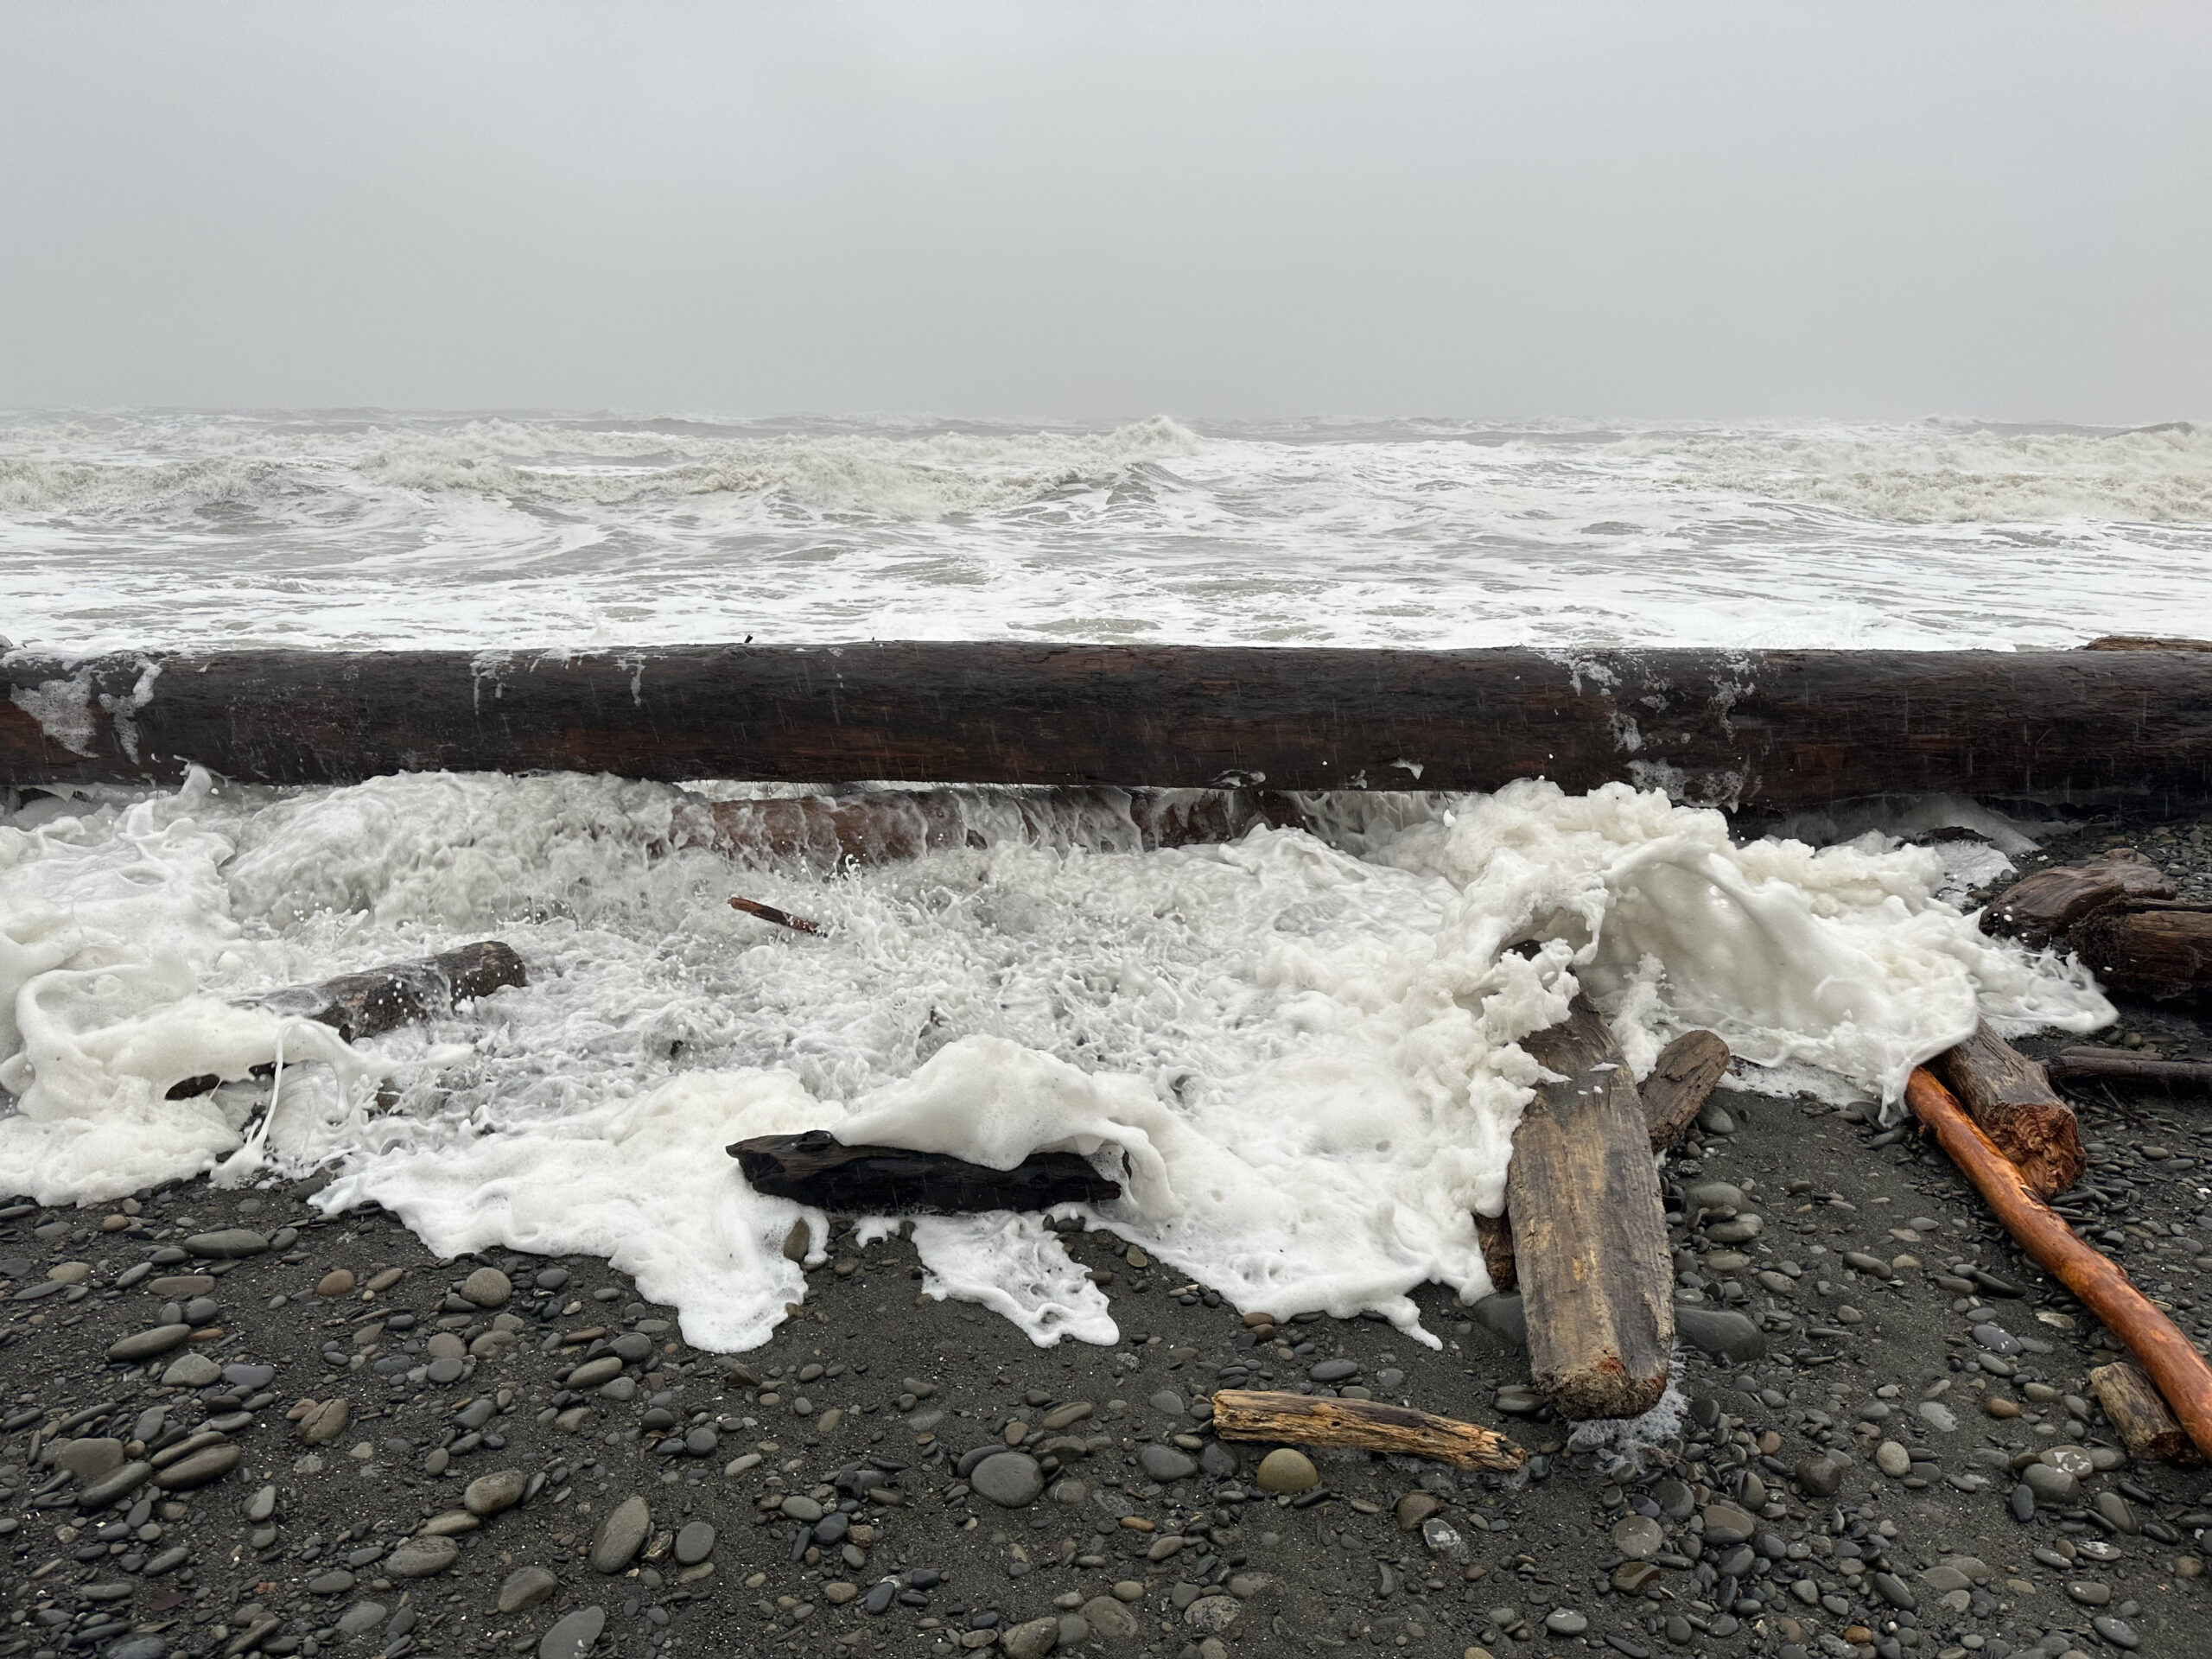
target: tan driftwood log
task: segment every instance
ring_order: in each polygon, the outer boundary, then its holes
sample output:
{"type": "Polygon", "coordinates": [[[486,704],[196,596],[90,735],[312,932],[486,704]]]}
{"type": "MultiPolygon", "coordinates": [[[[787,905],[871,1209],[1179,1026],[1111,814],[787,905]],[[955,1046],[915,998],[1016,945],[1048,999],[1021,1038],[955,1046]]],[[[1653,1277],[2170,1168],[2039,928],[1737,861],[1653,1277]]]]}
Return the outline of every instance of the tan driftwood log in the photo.
{"type": "Polygon", "coordinates": [[[1493,1431],[1475,1425],[1380,1402],[1224,1389],[1211,1395],[1211,1424],[1217,1436],[1225,1440],[1353,1448],[1427,1459],[1460,1467],[1509,1471],[1521,1468],[1528,1455],[1521,1447],[1493,1431]]]}
{"type": "Polygon", "coordinates": [[[2012,1162],[2031,1188],[2045,1199],[2073,1186],[2087,1165],[2075,1115],[2052,1086],[2042,1065],[2021,1054],[1982,1021],[1972,1037],[1928,1063],[1993,1143],[2012,1162]]]}
{"type": "Polygon", "coordinates": [[[2121,1051],[2085,1046],[2067,1048],[2045,1064],[2049,1076],[2060,1084],[2101,1082],[2159,1087],[2171,1090],[2212,1090],[2212,1063],[2152,1058],[2121,1051]]]}
{"type": "Polygon", "coordinates": [[[1492,1217],[1477,1214],[1473,1218],[1478,1245],[1492,1284],[1493,1294],[1503,1294],[1514,1291],[1517,1283],[1515,1237],[1510,1216],[1503,1214],[1492,1217]]]}
{"type": "Polygon", "coordinates": [[[1932,1071],[1922,1066],[1910,1074],[1906,1103],[1986,1200],[1999,1221],[2033,1259],[2059,1279],[2133,1355],[2200,1451],[2212,1451],[2212,1368],[2169,1317],[2144,1297],[2118,1265],[2087,1244],[2025,1184],[2019,1172],[1974,1124],[1932,1071]]]}
{"type": "Polygon", "coordinates": [[[1639,1088],[1651,1149],[1658,1153],[1670,1148],[1681,1138],[1726,1071],[1732,1057],[1726,1043],[1713,1032],[1700,1030],[1683,1033],[1664,1049],[1639,1088]]]}
{"type": "Polygon", "coordinates": [[[2108,988],[2158,1001],[2212,999],[2212,907],[2152,900],[2139,900],[2107,906],[2075,925],[2070,937],[2083,963],[2092,969],[2108,988]]]}
{"type": "Polygon", "coordinates": [[[709,778],[817,785],[872,781],[1294,790],[1494,790],[1517,778],[1544,777],[1573,792],[1646,776],[1658,764],[1681,799],[1780,811],[1868,795],[1923,793],[2173,804],[2212,798],[2212,654],[2190,650],[1962,652],[1339,648],[993,641],[706,645],[577,651],[248,649],[73,656],[0,651],[0,785],[176,782],[193,764],[242,784],[337,784],[410,770],[571,771],[677,782],[709,778]]]}
{"type": "MultiPolygon", "coordinates": [[[[527,970],[518,954],[501,941],[485,941],[462,946],[426,960],[391,964],[315,985],[289,988],[241,999],[242,1003],[327,1025],[350,1043],[454,1012],[459,1004],[527,982],[527,970]]],[[[167,1091],[168,1099],[186,1098],[212,1091],[223,1079],[211,1073],[180,1080],[167,1091]]],[[[274,1069],[262,1066],[257,1075],[274,1069]]]]}
{"type": "Polygon", "coordinates": [[[2159,868],[2134,849],[2120,847],[2077,867],[2053,867],[2033,873],[1994,899],[1983,912],[1981,925],[1985,931],[2017,937],[2030,946],[2040,946],[2105,906],[2131,899],[2171,899],[2177,890],[2159,868]]]}
{"type": "Polygon", "coordinates": [[[2133,1456],[2193,1464],[2203,1459],[2141,1368],[2122,1360],[2091,1370],[2088,1380],[2101,1406],[2133,1456]]]}
{"type": "Polygon", "coordinates": [[[1562,1081],[1541,1084],[1516,1129],[1506,1188],[1534,1382],[1569,1418],[1637,1417],[1656,1404],[1667,1387],[1674,1333],[1670,1255],[1643,1106],[1623,1052],[1603,1018],[1585,997],[1577,996],[1567,1021],[1523,1039],[1522,1046],[1562,1081]]]}

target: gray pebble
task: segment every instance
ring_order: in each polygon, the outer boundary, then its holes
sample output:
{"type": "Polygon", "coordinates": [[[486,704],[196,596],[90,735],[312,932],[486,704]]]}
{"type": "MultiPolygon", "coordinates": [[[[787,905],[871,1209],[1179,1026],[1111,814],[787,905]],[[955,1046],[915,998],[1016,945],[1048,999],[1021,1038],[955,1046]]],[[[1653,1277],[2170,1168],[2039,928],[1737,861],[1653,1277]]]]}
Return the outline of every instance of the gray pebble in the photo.
{"type": "Polygon", "coordinates": [[[690,1566],[704,1560],[713,1553],[717,1535],[715,1529],[707,1522],[696,1520],[686,1524],[677,1534],[674,1542],[674,1556],[680,1565],[690,1566]]]}
{"type": "Polygon", "coordinates": [[[2076,1477],[2057,1467],[2037,1462],[2021,1471],[2021,1481],[2034,1495],[2037,1502],[2061,1508],[2070,1506],[2078,1500],[2080,1487],[2076,1477]]]}
{"type": "Polygon", "coordinates": [[[625,1569],[645,1541],[652,1527],[651,1513],[645,1497],[632,1495],[604,1517],[594,1535],[589,1554],[590,1566],[598,1573],[611,1575],[625,1569]]]}
{"type": "Polygon", "coordinates": [[[583,1659],[598,1639],[607,1623],[603,1607],[592,1605],[567,1613],[549,1630],[537,1648],[538,1659],[583,1659]]]}
{"type": "Polygon", "coordinates": [[[2096,1616],[2091,1621],[2093,1628],[2101,1636],[2120,1648],[2133,1650],[2140,1645],[2141,1637],[2126,1620],[2114,1616],[2096,1616]]]}
{"type": "Polygon", "coordinates": [[[1708,1355],[1741,1363],[1762,1358],[1767,1351],[1766,1338],[1757,1325],[1743,1313],[1678,1305],[1675,1310],[1676,1330],[1682,1338],[1708,1355]]]}
{"type": "Polygon", "coordinates": [[[240,1461],[243,1449],[234,1443],[210,1446],[156,1471],[153,1484],[165,1491],[188,1491],[209,1484],[226,1475],[240,1461]]]}
{"type": "Polygon", "coordinates": [[[179,1356],[163,1372],[161,1380],[163,1386],[196,1389],[208,1387],[221,1379],[222,1369],[205,1355],[195,1351],[188,1351],[179,1356]]]}
{"type": "Polygon", "coordinates": [[[363,1635],[380,1625],[386,1619],[388,1610],[385,1605],[374,1601],[365,1600],[356,1603],[346,1610],[337,1621],[337,1629],[344,1635],[350,1637],[363,1635]]]}
{"type": "Polygon", "coordinates": [[[1332,1358],[1319,1362],[1309,1369],[1308,1375],[1313,1381],[1324,1383],[1334,1383],[1357,1376],[1362,1369],[1357,1363],[1347,1358],[1332,1358]]]}
{"type": "Polygon", "coordinates": [[[407,1579],[426,1578],[446,1571],[457,1559],[461,1549],[456,1541],[449,1536],[431,1535],[410,1538],[397,1547],[383,1563],[384,1570],[391,1576],[407,1579]]]}
{"type": "Polygon", "coordinates": [[[245,1229],[230,1229],[188,1237],[184,1242],[184,1249],[192,1255],[213,1259],[238,1259],[265,1252],[270,1248],[270,1240],[261,1234],[245,1229]]]}
{"type": "Polygon", "coordinates": [[[158,1326],[121,1338],[106,1350],[106,1358],[118,1363],[132,1363],[157,1357],[180,1347],[190,1338],[192,1327],[180,1321],[158,1326]]]}
{"type": "Polygon", "coordinates": [[[1168,1415],[1180,1416],[1185,1411],[1185,1402],[1178,1393],[1168,1389],[1161,1389],[1150,1395],[1147,1403],[1154,1409],[1168,1415]]]}
{"type": "Polygon", "coordinates": [[[973,1491],[1004,1508],[1022,1508],[1035,1501],[1044,1490],[1044,1477],[1035,1459],[1023,1453],[1008,1451],[988,1457],[977,1465],[969,1478],[973,1491]]]}
{"type": "Polygon", "coordinates": [[[151,1477],[154,1471],[151,1463],[141,1460],[126,1464],[111,1474],[85,1489],[79,1497],[79,1507],[87,1510],[96,1510],[108,1507],[137,1490],[151,1477]]]}
{"type": "Polygon", "coordinates": [[[475,1270],[463,1281],[460,1294],[468,1301],[480,1307],[496,1307],[503,1306],[512,1296],[512,1284],[507,1275],[496,1268],[486,1266],[475,1270]]]}
{"type": "Polygon", "coordinates": [[[791,1518],[811,1524],[821,1520],[824,1512],[822,1505],[813,1498],[801,1494],[791,1494],[782,1499],[780,1506],[781,1512],[791,1518]]]}
{"type": "Polygon", "coordinates": [[[1173,1447],[1149,1442],[1140,1449],[1139,1463],[1150,1479],[1163,1484],[1188,1478],[1198,1471],[1198,1461],[1173,1447]]]}
{"type": "Polygon", "coordinates": [[[585,1362],[572,1370],[565,1380],[565,1386],[580,1393],[594,1389],[621,1375],[624,1363],[617,1355],[607,1354],[585,1362]]]}
{"type": "Polygon", "coordinates": [[[521,1471],[510,1469],[487,1473],[469,1483],[463,1494],[463,1507],[468,1513],[480,1516],[493,1515],[512,1508],[522,1500],[528,1479],[521,1471]]]}
{"type": "Polygon", "coordinates": [[[533,1607],[550,1599],[558,1586],[557,1576],[547,1568],[537,1566],[524,1566],[516,1569],[503,1581],[497,1600],[497,1610],[502,1613],[512,1613],[533,1607]]]}

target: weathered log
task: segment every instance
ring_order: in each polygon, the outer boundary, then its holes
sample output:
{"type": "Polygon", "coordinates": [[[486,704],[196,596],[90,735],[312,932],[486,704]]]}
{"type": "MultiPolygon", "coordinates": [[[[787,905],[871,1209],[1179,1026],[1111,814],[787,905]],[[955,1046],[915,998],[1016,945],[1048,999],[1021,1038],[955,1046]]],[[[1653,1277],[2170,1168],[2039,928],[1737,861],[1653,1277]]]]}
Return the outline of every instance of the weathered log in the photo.
{"type": "Polygon", "coordinates": [[[738,896],[733,896],[728,900],[731,907],[757,918],[790,930],[817,936],[823,931],[817,923],[805,918],[799,917],[767,904],[738,896]]]}
{"type": "Polygon", "coordinates": [[[2073,1186],[2087,1165],[2075,1114],[2052,1087],[2043,1066],[2005,1043],[1985,1021],[1967,1041],[1934,1058],[1929,1065],[1955,1094],[1980,1130],[2011,1160],[2031,1190],[2046,1199],[2073,1186]]]}
{"type": "Polygon", "coordinates": [[[1906,1103],[1984,1198],[1999,1221],[2033,1259],[2059,1279],[2135,1357],[2199,1449],[2212,1451],[2212,1368],[2169,1317],[2144,1297],[2118,1265],[2082,1242],[2023,1179],[2020,1173],[1974,1123],[1960,1103],[1929,1068],[1918,1067],[1908,1077],[1906,1103]]]}
{"type": "Polygon", "coordinates": [[[1528,1455],[1521,1447],[1495,1432],[1478,1426],[1380,1402],[1243,1389],[1219,1389],[1211,1395],[1211,1427],[1219,1439],[1306,1446],[1344,1447],[1421,1458],[1464,1468],[1511,1471],[1522,1467],[1528,1455]]]}
{"type": "Polygon", "coordinates": [[[1523,1039],[1522,1046],[1542,1065],[1565,1080],[1541,1084],[1515,1131],[1506,1188],[1535,1383],[1569,1418],[1636,1417],[1656,1405],[1667,1386],[1674,1332],[1670,1257],[1643,1109],[1624,1057],[1605,1020],[1579,995],[1566,1021],[1523,1039]]]}
{"type": "Polygon", "coordinates": [[[826,1130],[763,1136],[733,1143],[728,1149],[754,1190],[840,1214],[962,1214],[1002,1210],[1040,1211],[1067,1203],[1099,1204],[1118,1198],[1122,1189],[1073,1153],[1035,1153],[1011,1169],[997,1170],[945,1154],[839,1142],[826,1130]]]}
{"type": "Polygon", "coordinates": [[[2069,1047],[2045,1064],[2049,1077],[2061,1084],[2100,1081],[2176,1090],[2212,1090],[2212,1063],[2169,1060],[2098,1047],[2069,1047]]]}
{"type": "Polygon", "coordinates": [[[2111,989],[2157,1001],[2195,1001],[2212,997],[2212,906],[2140,900],[2105,906],[2075,925],[2069,936],[2082,960],[2111,989]]]}
{"type": "Polygon", "coordinates": [[[1929,652],[1336,649],[1003,643],[692,647],[597,652],[230,652],[127,653],[80,659],[16,651],[0,654],[0,784],[176,781],[193,763],[242,783],[329,784],[416,769],[592,771],[669,781],[715,777],[815,784],[871,780],[1292,789],[1489,789],[1539,775],[1577,791],[1614,780],[1661,784],[1686,800],[1784,810],[1864,795],[1934,792],[2164,805],[2212,799],[2212,654],[2191,651],[1929,652]]]}
{"type": "Polygon", "coordinates": [[[2133,848],[2120,848],[2077,867],[2054,867],[2034,872],[1997,897],[1983,912],[1981,925],[1984,931],[2018,938],[2031,947],[2039,947],[2103,906],[2128,899],[2171,899],[2176,893],[2173,884],[2158,867],[2133,848]]]}
{"type": "Polygon", "coordinates": [[[2076,648],[2086,651],[2177,651],[2212,652],[2212,641],[2190,639],[2126,635],[2107,635],[2094,639],[2076,648]]]}
{"type": "Polygon", "coordinates": [[[1639,1088],[1651,1151],[1666,1152],[1681,1138],[1726,1071],[1732,1058],[1727,1044],[1713,1032],[1699,1030],[1684,1033],[1668,1045],[1639,1088]]]}
{"type": "Polygon", "coordinates": [[[2144,1370],[2130,1362],[2120,1361],[2090,1370],[2088,1378],[2091,1390],[2133,1457],[2190,1464],[2201,1463],[2203,1459],[2144,1370]]]}
{"type": "MultiPolygon", "coordinates": [[[[485,941],[461,946],[426,960],[397,963],[308,986],[288,988],[240,999],[241,1004],[328,1026],[350,1043],[454,1012],[459,1004],[527,982],[527,970],[518,954],[501,941],[485,941]]],[[[182,1079],[167,1091],[168,1099],[182,1099],[210,1092],[223,1080],[213,1073],[182,1079]]],[[[273,1067],[256,1067],[256,1075],[268,1076],[273,1067]]]]}
{"type": "Polygon", "coordinates": [[[1491,1283],[1493,1294],[1503,1294],[1513,1292],[1517,1285],[1517,1273],[1515,1237],[1510,1216],[1486,1217],[1478,1213],[1472,1217],[1478,1243],[1491,1283]]]}

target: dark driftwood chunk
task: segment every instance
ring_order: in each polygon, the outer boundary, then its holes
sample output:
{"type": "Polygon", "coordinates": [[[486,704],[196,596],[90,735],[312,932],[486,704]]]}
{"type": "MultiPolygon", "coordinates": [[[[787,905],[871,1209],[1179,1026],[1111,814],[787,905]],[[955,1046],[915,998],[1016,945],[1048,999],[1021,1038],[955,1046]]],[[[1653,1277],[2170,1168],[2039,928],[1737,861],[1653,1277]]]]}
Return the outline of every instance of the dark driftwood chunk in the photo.
{"type": "Polygon", "coordinates": [[[1700,1030],[1685,1033],[1666,1046],[1639,1089],[1652,1151],[1660,1152],[1674,1147],[1697,1116],[1709,1094],[1726,1072],[1732,1053],[1725,1041],[1713,1032],[1700,1030]]]}
{"type": "Polygon", "coordinates": [[[1477,1214],[1473,1218],[1479,1247],[1491,1282],[1493,1294],[1503,1294],[1513,1292],[1518,1283],[1515,1239],[1510,1217],[1503,1214],[1492,1217],[1477,1214]]]}
{"type": "Polygon", "coordinates": [[[1999,896],[1985,910],[1981,924],[1985,931],[2017,937],[2031,946],[2039,946],[2106,906],[2131,899],[2171,899],[2177,889],[2161,870],[2133,849],[2117,849],[2080,867],[2055,867],[2035,872],[1999,896]]]}
{"type": "Polygon", "coordinates": [[[961,1214],[1003,1210],[1039,1212],[1067,1203],[1099,1204],[1121,1197],[1120,1185],[1098,1174],[1085,1160],[1071,1153],[1036,1153],[1010,1170],[997,1170],[945,1154],[877,1146],[847,1146],[823,1130],[801,1134],[761,1136],[733,1144],[728,1149],[756,1191],[842,1214],[961,1214]]]}
{"type": "Polygon", "coordinates": [[[2148,1376],[2138,1365],[2125,1360],[2093,1369],[2088,1374],[2088,1383],[2103,1409],[2133,1457],[2191,1464],[2204,1460],[2148,1376]]]}
{"type": "MultiPolygon", "coordinates": [[[[325,1024],[349,1042],[388,1033],[401,1027],[452,1014],[461,1003],[527,982],[526,967],[516,951],[500,941],[486,941],[468,944],[423,961],[391,964],[310,986],[289,988],[241,1000],[245,1004],[325,1024]]],[[[168,1090],[168,1099],[182,1099],[210,1092],[223,1080],[212,1073],[183,1079],[168,1090]]],[[[274,1067],[255,1067],[256,1076],[269,1076],[274,1067]]]]}
{"type": "Polygon", "coordinates": [[[2109,988],[2158,1001],[2212,998],[2212,907],[2139,901],[2101,909],[2075,926],[2071,938],[2082,958],[2109,988]]]}
{"type": "Polygon", "coordinates": [[[1667,1385],[1674,1332],[1670,1258],[1643,1105],[1624,1057],[1605,1022],[1586,1000],[1577,997],[1567,1021],[1522,1040],[1533,1058],[1566,1081],[1542,1084],[1516,1129],[1507,1188],[1534,1381],[1569,1418],[1633,1417],[1656,1405],[1667,1385]]]}
{"type": "Polygon", "coordinates": [[[1929,1068],[1949,1087],[1976,1125],[2017,1167],[2024,1184],[2045,1199],[2072,1186],[2085,1169],[2086,1159],[2075,1113],[2052,1087],[2043,1066],[2010,1046],[1983,1021],[1971,1039],[1929,1061],[1929,1068]]]}
{"type": "Polygon", "coordinates": [[[2168,1060],[2097,1047],[2069,1047],[2045,1064],[2049,1077],[2061,1084],[2095,1082],[2117,1083],[2177,1090],[2212,1090],[2212,1063],[2168,1060]]]}

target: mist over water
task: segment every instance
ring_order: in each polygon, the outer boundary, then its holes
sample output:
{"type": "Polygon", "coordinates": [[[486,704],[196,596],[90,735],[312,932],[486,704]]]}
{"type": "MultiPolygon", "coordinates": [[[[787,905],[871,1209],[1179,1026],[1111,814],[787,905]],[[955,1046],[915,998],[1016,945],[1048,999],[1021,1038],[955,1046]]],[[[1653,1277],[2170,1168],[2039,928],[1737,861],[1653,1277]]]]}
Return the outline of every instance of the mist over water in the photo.
{"type": "Polygon", "coordinates": [[[2098,633],[2212,627],[2212,432],[2182,423],[2136,429],[1928,421],[1911,424],[1512,423],[1430,420],[1222,423],[1157,418],[1117,426],[382,413],[22,415],[0,423],[0,613],[16,643],[73,652],[187,645],[550,646],[911,638],[1469,646],[1537,642],[1733,646],[2064,647],[2098,633]]]}

